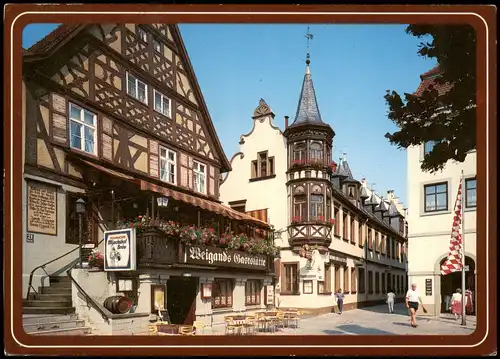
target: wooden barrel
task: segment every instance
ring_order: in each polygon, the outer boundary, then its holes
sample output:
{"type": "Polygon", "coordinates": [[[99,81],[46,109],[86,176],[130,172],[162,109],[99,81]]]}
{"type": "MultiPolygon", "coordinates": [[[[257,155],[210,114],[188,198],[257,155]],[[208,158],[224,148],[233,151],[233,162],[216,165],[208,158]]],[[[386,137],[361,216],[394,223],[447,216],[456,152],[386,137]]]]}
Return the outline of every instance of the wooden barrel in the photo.
{"type": "Polygon", "coordinates": [[[128,298],[123,296],[111,296],[106,299],[104,303],[104,307],[114,314],[124,314],[128,312],[133,304],[131,299],[128,298]]]}

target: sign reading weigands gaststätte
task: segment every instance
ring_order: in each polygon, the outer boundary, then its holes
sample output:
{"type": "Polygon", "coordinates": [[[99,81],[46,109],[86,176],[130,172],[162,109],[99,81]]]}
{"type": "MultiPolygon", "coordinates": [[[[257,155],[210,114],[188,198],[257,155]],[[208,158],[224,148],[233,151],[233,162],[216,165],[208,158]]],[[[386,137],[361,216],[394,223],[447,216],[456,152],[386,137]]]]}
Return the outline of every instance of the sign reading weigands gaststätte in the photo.
{"type": "Polygon", "coordinates": [[[268,257],[257,254],[251,254],[239,251],[231,250],[227,250],[222,248],[197,246],[186,246],[185,257],[185,262],[191,264],[205,265],[223,267],[229,267],[250,269],[257,270],[268,270],[268,257]]]}

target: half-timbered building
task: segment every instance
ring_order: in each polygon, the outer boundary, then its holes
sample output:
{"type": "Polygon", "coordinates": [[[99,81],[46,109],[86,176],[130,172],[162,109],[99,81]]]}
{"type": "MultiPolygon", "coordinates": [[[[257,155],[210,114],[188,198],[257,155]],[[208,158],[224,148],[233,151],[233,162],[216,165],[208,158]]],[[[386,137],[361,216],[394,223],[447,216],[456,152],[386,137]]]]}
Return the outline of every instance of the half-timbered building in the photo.
{"type": "MultiPolygon", "coordinates": [[[[177,26],[164,24],[78,24],[62,25],[23,53],[23,98],[22,119],[24,147],[23,217],[25,221],[23,243],[23,289],[29,294],[23,304],[25,313],[44,312],[34,302],[56,281],[81,260],[86,263],[90,252],[95,247],[102,249],[103,232],[107,230],[153,223],[137,237],[137,270],[110,274],[107,278],[76,270],[71,280],[79,283],[78,294],[101,303],[107,296],[125,294],[133,299],[134,313],[155,313],[165,305],[174,324],[181,324],[201,320],[207,325],[222,323],[224,313],[264,308],[264,287],[272,283],[271,229],[266,221],[222,205],[219,200],[219,175],[230,170],[230,163],[224,154],[177,26]],[[188,243],[153,233],[162,220],[175,222],[173,230],[178,238],[180,230],[196,230],[193,241],[188,243]],[[200,250],[212,253],[235,253],[241,261],[215,264],[204,255],[190,255],[200,250]],[[244,251],[257,242],[254,238],[262,239],[267,250],[244,251]],[[120,289],[118,284],[126,280],[133,284],[129,289],[120,289]],[[208,229],[212,246],[202,236],[208,229]],[[241,239],[241,248],[234,242],[241,239]],[[81,242],[84,248],[79,256],[81,242]]],[[[80,310],[73,292],[73,302],[63,306],[63,311],[80,310]]],[[[103,321],[99,313],[93,320],[103,321]]]]}
{"type": "Polygon", "coordinates": [[[345,155],[337,165],[332,158],[332,146],[335,133],[331,126],[323,121],[317,102],[308,60],[295,118],[291,125],[286,115],[283,132],[273,121],[275,116],[269,105],[262,99],[254,112],[252,132],[240,137],[240,151],[233,156],[230,162],[233,170],[222,178],[220,191],[222,200],[230,206],[248,212],[257,210],[266,211],[268,218],[275,226],[276,244],[280,247],[280,263],[277,267],[276,304],[284,308],[301,308],[305,311],[315,313],[330,312],[335,306],[334,293],[340,290],[345,294],[344,308],[348,309],[382,303],[389,288],[393,288],[398,298],[402,299],[406,283],[406,258],[404,248],[406,241],[406,226],[404,209],[391,190],[384,199],[368,188],[366,180],[358,181],[353,176],[345,155]]]}

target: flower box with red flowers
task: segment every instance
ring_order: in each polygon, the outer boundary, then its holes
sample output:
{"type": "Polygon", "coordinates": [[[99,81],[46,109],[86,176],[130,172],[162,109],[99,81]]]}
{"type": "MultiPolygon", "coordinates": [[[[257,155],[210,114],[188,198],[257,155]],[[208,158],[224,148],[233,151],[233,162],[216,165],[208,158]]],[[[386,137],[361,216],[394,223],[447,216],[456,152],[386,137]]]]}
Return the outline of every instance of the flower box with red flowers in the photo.
{"type": "Polygon", "coordinates": [[[98,250],[94,249],[88,258],[88,266],[91,268],[95,268],[104,269],[104,257],[98,250]]]}
{"type": "Polygon", "coordinates": [[[294,224],[300,223],[302,222],[302,218],[299,216],[295,216],[291,218],[291,223],[294,224]]]}

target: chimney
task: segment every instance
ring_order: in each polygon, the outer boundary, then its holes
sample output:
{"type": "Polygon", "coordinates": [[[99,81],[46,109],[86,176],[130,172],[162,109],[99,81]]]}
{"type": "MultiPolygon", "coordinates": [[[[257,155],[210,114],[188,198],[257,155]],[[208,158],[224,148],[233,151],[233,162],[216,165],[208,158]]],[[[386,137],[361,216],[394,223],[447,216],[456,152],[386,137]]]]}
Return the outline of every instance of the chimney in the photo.
{"type": "Polygon", "coordinates": [[[284,116],[285,122],[285,129],[288,128],[289,122],[289,116],[284,116]]]}

